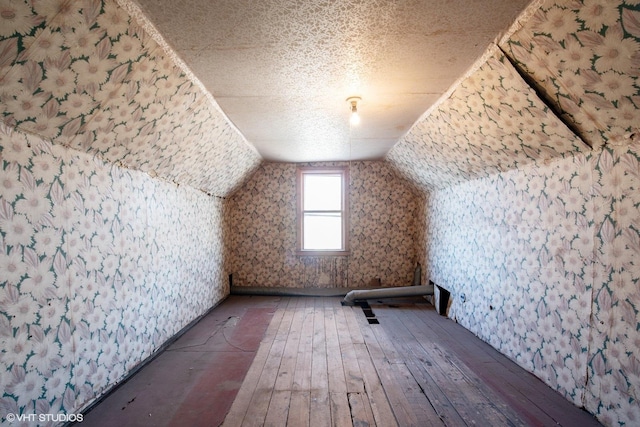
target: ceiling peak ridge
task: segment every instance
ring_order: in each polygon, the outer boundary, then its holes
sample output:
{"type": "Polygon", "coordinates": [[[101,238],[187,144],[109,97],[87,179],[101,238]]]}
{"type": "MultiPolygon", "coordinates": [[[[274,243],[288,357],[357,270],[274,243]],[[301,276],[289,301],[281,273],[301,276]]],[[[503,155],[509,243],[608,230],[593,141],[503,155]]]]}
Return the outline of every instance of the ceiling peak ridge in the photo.
{"type": "Polygon", "coordinates": [[[186,63],[182,60],[149,19],[138,4],[132,0],[114,0],[124,11],[128,13],[161,48],[168,56],[174,64],[184,72],[187,79],[197,86],[210,103],[224,118],[228,124],[240,137],[243,142],[263,160],[256,147],[249,142],[244,135],[229,118],[219,105],[211,93],[195,75],[186,63]]]}

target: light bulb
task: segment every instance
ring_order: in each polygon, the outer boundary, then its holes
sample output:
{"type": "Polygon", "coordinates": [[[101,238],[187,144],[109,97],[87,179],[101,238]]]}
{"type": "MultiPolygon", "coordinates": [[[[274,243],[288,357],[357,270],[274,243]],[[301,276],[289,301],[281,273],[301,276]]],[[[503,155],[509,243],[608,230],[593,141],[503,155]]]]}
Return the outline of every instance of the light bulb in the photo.
{"type": "Polygon", "coordinates": [[[360,122],[360,118],[358,112],[357,106],[357,102],[362,99],[359,97],[354,97],[356,96],[347,98],[347,101],[350,105],[351,115],[349,120],[351,125],[354,126],[358,125],[360,122]]]}
{"type": "Polygon", "coordinates": [[[354,126],[359,125],[360,123],[360,117],[357,111],[352,111],[352,113],[350,119],[350,124],[354,126]]]}

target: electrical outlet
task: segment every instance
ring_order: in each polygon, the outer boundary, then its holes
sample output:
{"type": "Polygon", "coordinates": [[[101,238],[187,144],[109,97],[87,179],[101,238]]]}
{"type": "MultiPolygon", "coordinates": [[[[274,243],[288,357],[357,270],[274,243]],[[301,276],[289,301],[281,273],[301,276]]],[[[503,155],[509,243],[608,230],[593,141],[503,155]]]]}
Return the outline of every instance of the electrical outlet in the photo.
{"type": "Polygon", "coordinates": [[[463,292],[461,295],[460,293],[460,299],[462,303],[466,302],[466,296],[463,292]]]}

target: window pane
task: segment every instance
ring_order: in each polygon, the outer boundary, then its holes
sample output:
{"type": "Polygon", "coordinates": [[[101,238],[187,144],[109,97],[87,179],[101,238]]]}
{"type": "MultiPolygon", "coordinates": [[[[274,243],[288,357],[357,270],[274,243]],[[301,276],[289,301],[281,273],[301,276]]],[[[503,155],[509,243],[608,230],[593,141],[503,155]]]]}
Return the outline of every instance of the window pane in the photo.
{"type": "Polygon", "coordinates": [[[338,174],[304,174],[304,180],[303,185],[304,193],[303,197],[304,203],[303,210],[341,210],[342,206],[342,198],[341,194],[342,190],[342,177],[338,174]]]}
{"type": "Polygon", "coordinates": [[[342,215],[339,213],[305,213],[303,219],[303,250],[342,250],[342,215]]]}

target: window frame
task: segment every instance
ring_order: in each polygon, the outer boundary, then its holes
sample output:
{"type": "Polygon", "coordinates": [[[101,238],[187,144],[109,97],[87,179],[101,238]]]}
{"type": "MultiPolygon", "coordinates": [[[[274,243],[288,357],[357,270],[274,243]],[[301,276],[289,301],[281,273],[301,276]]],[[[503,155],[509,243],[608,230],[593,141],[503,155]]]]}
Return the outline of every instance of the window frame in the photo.
{"type": "Polygon", "coordinates": [[[328,166],[326,167],[298,167],[296,173],[297,188],[296,201],[297,209],[296,216],[297,228],[297,240],[296,255],[301,256],[349,256],[349,168],[346,166],[328,166]],[[333,250],[303,249],[304,227],[304,180],[304,174],[337,174],[341,175],[342,208],[341,210],[342,218],[342,250],[333,250]]]}

